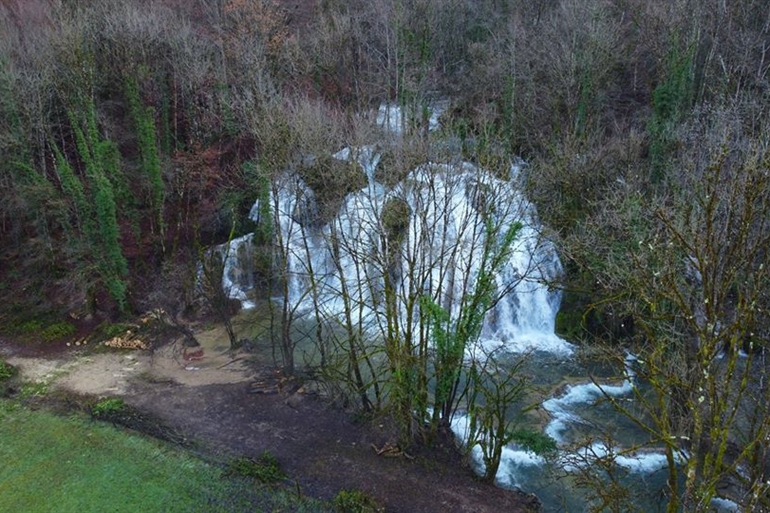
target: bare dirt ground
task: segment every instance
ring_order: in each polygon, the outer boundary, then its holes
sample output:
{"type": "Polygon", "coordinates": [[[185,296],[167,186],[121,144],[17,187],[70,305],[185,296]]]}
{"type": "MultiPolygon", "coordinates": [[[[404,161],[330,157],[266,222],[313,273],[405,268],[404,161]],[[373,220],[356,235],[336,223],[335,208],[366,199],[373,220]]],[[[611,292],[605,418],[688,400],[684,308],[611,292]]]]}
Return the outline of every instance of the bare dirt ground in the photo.
{"type": "Polygon", "coordinates": [[[520,512],[537,510],[537,498],[480,483],[463,463],[451,439],[409,455],[389,455],[398,451],[381,451],[393,443],[392,432],[384,422],[355,422],[349,413],[335,409],[312,392],[313,386],[285,380],[264,362],[260,363],[247,353],[234,354],[217,342],[218,337],[198,334],[201,346],[187,350],[171,343],[154,351],[126,350],[108,352],[59,347],[44,349],[21,346],[0,338],[0,356],[19,369],[24,380],[47,383],[49,390],[60,390],[80,396],[121,397],[132,407],[149,414],[193,443],[205,456],[220,460],[238,456],[258,456],[267,451],[274,455],[303,494],[322,499],[332,499],[341,489],[357,489],[371,495],[390,512],[520,512]]]}

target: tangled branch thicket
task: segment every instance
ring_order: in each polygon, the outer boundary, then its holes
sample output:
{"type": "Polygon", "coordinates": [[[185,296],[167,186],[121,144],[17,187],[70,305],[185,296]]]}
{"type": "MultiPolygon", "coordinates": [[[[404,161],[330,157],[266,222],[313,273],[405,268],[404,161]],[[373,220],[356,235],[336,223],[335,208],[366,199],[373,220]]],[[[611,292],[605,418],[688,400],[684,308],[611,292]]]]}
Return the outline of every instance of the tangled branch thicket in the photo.
{"type": "MultiPolygon", "coordinates": [[[[730,487],[732,498],[745,507],[768,508],[766,351],[768,338],[768,143],[770,17],[764,0],[558,0],[428,0],[306,3],[293,10],[280,0],[54,2],[50,0],[0,1],[0,130],[0,278],[18,312],[39,309],[117,315],[152,308],[147,299],[164,296],[151,276],[173,267],[183,293],[161,299],[168,311],[183,312],[193,305],[196,250],[249,231],[248,210],[288,170],[298,172],[324,204],[319,217],[328,219],[361,175],[329,157],[344,146],[378,143],[385,149],[381,165],[391,184],[400,181],[419,161],[465,158],[501,173],[518,155],[530,162],[522,177],[565,262],[564,301],[558,329],[587,344],[620,345],[640,355],[639,376],[654,384],[652,397],[639,397],[652,423],[645,424],[669,453],[670,508],[705,509],[711,497],[730,487]],[[402,135],[384,134],[374,120],[380,103],[403,107],[402,135]],[[449,99],[438,133],[426,131],[430,110],[436,99],[449,99]],[[25,290],[42,291],[30,299],[25,290]]],[[[377,395],[371,369],[351,370],[363,407],[377,395]]],[[[364,367],[375,363],[354,336],[343,343],[364,367]]],[[[282,360],[293,365],[294,349],[287,330],[282,360]]],[[[268,275],[262,282],[265,288],[278,286],[268,275]]],[[[289,326],[292,312],[285,310],[282,321],[289,326]]]]}

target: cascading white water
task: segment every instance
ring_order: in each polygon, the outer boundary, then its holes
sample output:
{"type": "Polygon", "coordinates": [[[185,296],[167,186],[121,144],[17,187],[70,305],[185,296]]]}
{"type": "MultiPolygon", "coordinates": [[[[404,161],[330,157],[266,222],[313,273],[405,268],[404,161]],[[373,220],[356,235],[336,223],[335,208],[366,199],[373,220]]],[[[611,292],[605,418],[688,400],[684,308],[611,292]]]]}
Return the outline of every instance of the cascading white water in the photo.
{"type": "Polygon", "coordinates": [[[509,181],[501,180],[469,163],[447,164],[425,164],[412,171],[405,180],[389,190],[375,181],[375,168],[379,157],[369,149],[338,152],[337,158],[357,158],[369,177],[368,187],[348,196],[337,215],[323,225],[313,222],[317,208],[313,193],[296,175],[286,174],[276,184],[271,200],[278,241],[278,259],[289,285],[289,300],[294,310],[339,319],[347,309],[354,308],[361,332],[374,336],[385,332],[384,288],[387,278],[394,286],[399,302],[399,315],[402,331],[417,325],[420,310],[409,307],[424,295],[429,297],[456,318],[472,292],[490,250],[486,240],[490,233],[500,245],[504,236],[515,223],[521,224],[507,260],[495,278],[499,302],[485,317],[480,348],[504,347],[511,351],[544,351],[570,353],[571,346],[554,335],[554,322],[559,303],[559,293],[547,287],[561,272],[560,262],[551,243],[542,237],[534,208],[509,181]]]}
{"type": "Polygon", "coordinates": [[[427,128],[431,131],[438,129],[441,125],[440,118],[447,109],[449,105],[448,101],[444,100],[442,101],[433,101],[419,109],[417,113],[408,109],[403,109],[402,106],[392,103],[381,104],[376,114],[376,123],[387,131],[395,134],[402,135],[403,129],[407,126],[413,128],[423,122],[427,122],[427,128]]]}
{"type": "Polygon", "coordinates": [[[215,249],[223,260],[222,286],[228,297],[240,301],[244,309],[254,308],[253,293],[255,285],[253,276],[254,262],[253,234],[248,234],[232,240],[228,243],[218,246],[215,249]]]}
{"type": "MultiPolygon", "coordinates": [[[[235,238],[226,243],[211,247],[208,251],[209,257],[216,257],[221,261],[222,269],[221,283],[223,291],[228,298],[240,301],[243,309],[250,309],[255,307],[254,257],[253,232],[243,236],[235,238]]],[[[259,217],[259,207],[256,203],[250,212],[249,217],[252,221],[258,222],[259,217]]],[[[199,267],[199,282],[203,273],[203,269],[199,267]]]]}

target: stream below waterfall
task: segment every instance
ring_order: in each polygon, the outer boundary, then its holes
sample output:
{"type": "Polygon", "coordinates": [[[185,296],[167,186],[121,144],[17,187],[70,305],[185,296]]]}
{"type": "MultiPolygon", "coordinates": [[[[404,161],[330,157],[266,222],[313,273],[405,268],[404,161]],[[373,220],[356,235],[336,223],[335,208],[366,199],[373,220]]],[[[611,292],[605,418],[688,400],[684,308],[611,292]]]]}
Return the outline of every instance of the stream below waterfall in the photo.
{"type": "MultiPolygon", "coordinates": [[[[382,298],[386,280],[397,285],[400,330],[417,329],[418,318],[406,305],[411,293],[428,295],[455,317],[463,306],[462,298],[472,292],[481,269],[490,218],[504,231],[521,222],[508,261],[495,276],[499,299],[485,317],[478,344],[467,349],[469,359],[501,350],[513,356],[527,355],[522,372],[531,377],[534,391],[527,399],[541,403],[539,409],[521,420],[522,425],[553,436],[558,445],[557,454],[546,459],[512,445],[506,448],[497,477],[497,484],[537,494],[546,511],[585,511],[595,499],[586,483],[600,475],[585,472],[612,453],[622,483],[631,483],[637,506],[644,511],[664,510],[665,458],[654,450],[616,455],[647,440],[639,428],[612,408],[603,395],[630,401],[635,360],[629,354],[624,368],[610,367],[580,356],[577,348],[554,334],[554,323],[561,296],[555,286],[562,269],[553,244],[544,236],[533,205],[525,199],[517,186],[518,167],[512,167],[509,177],[502,179],[469,163],[425,164],[412,171],[405,180],[388,189],[376,179],[379,156],[372,148],[344,149],[334,157],[358,162],[369,180],[365,188],[348,195],[334,219],[318,221],[314,194],[296,174],[286,173],[273,184],[270,209],[278,241],[277,258],[289,289],[286,301],[298,322],[343,323],[344,312],[354,319],[356,333],[372,339],[383,337],[386,323],[382,298]],[[403,219],[397,219],[398,240],[386,221],[394,204],[401,209],[403,219]]],[[[255,305],[250,234],[217,249],[226,256],[223,288],[247,309],[255,305]]],[[[461,440],[469,421],[460,413],[452,425],[461,440]]],[[[475,462],[481,468],[480,453],[476,447],[475,462]]],[[[251,212],[265,211],[258,203],[251,212]]]]}
{"type": "MultiPolygon", "coordinates": [[[[575,355],[567,356],[537,351],[530,354],[522,371],[532,377],[534,392],[531,399],[542,404],[536,414],[519,419],[517,426],[541,430],[556,440],[558,445],[556,453],[542,458],[513,444],[506,447],[496,480],[498,485],[537,494],[545,512],[568,512],[587,511],[589,504],[595,504],[595,485],[603,486],[604,475],[598,462],[606,466],[604,458],[614,452],[614,470],[621,484],[629,485],[635,496],[632,502],[642,511],[665,511],[665,502],[661,491],[666,483],[666,462],[662,453],[651,451],[617,455],[625,449],[647,442],[645,434],[624,416],[617,413],[604,397],[599,385],[610,396],[623,399],[630,397],[631,387],[624,370],[575,355]]],[[[458,437],[462,437],[467,427],[467,417],[459,417],[452,426],[458,437]]],[[[479,473],[482,469],[480,449],[473,454],[479,473]]]]}

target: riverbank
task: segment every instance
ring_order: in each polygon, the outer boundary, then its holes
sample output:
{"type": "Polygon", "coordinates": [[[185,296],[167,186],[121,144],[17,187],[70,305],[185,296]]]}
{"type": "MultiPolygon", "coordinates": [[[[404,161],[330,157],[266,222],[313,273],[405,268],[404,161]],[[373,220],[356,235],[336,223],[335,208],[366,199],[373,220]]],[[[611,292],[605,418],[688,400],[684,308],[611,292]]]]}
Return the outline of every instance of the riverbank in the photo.
{"type": "Polygon", "coordinates": [[[67,348],[51,347],[48,354],[38,348],[33,352],[9,340],[0,340],[0,356],[20,371],[22,380],[36,384],[38,394],[73,398],[72,406],[105,397],[120,398],[129,406],[180,437],[206,459],[220,462],[239,457],[257,457],[266,451],[274,455],[300,495],[330,501],[342,490],[359,490],[392,512],[466,511],[470,512],[535,511],[538,503],[536,498],[481,483],[464,463],[451,438],[409,455],[395,450],[393,432],[385,419],[356,420],[349,412],[333,408],[324,400],[316,387],[285,379],[257,356],[249,353],[232,353],[214,337],[199,336],[202,345],[191,352],[170,343],[153,351],[135,350],[106,351],[71,347],[67,348]]]}

